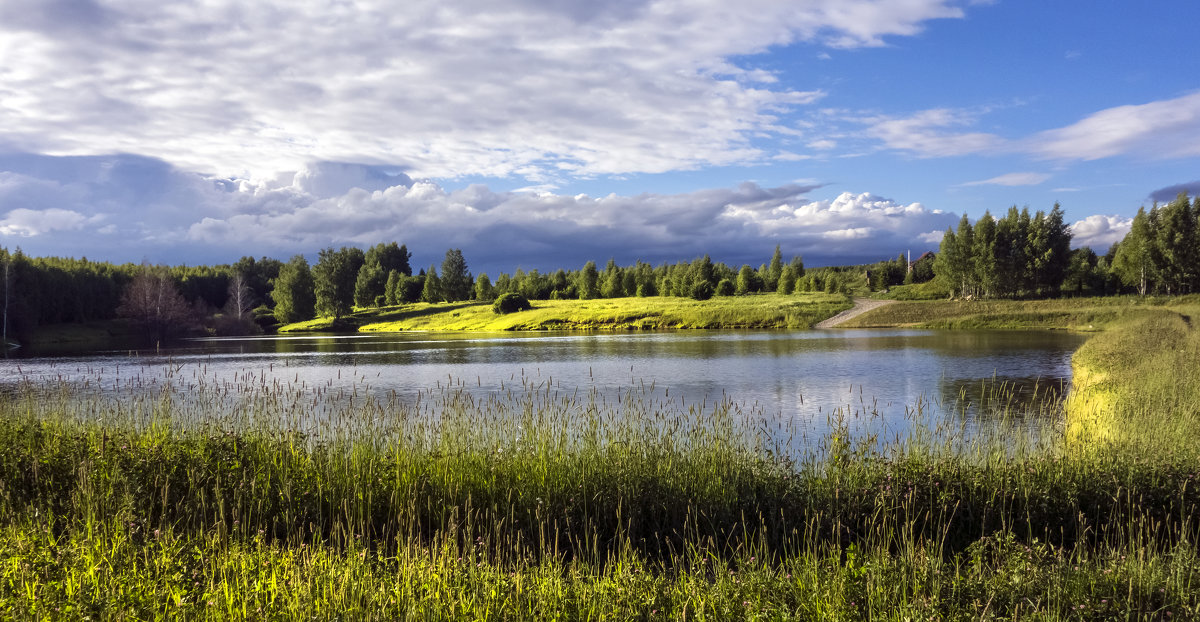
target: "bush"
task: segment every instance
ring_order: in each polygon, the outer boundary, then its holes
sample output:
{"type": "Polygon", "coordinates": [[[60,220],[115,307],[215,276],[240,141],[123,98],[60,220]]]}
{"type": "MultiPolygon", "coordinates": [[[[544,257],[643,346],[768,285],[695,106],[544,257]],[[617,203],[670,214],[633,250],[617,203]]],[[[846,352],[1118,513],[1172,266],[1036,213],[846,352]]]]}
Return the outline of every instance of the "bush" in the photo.
{"type": "Polygon", "coordinates": [[[701,301],[711,299],[714,294],[714,287],[707,281],[699,281],[693,285],[690,294],[693,299],[701,301]]]}
{"type": "Polygon", "coordinates": [[[732,296],[735,292],[735,287],[733,283],[730,279],[726,278],[719,281],[716,287],[715,293],[719,296],[732,296]]]}
{"type": "Polygon", "coordinates": [[[493,312],[497,314],[503,314],[532,309],[530,302],[522,295],[515,293],[507,293],[498,297],[493,304],[493,312]]]}

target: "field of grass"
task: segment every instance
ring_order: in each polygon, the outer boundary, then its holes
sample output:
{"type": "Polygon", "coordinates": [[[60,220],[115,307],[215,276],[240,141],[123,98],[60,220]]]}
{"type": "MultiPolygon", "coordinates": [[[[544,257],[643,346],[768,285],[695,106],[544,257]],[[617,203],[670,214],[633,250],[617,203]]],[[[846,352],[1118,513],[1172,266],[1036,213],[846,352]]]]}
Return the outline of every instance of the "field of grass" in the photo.
{"type": "Polygon", "coordinates": [[[843,324],[843,328],[914,327],[945,329],[1063,329],[1083,331],[1098,331],[1127,319],[1139,316],[1150,310],[1183,307],[1200,303],[1200,296],[1168,298],[1122,296],[1118,297],[1070,298],[1039,300],[972,300],[898,301],[863,314],[843,324]]]}
{"type": "Polygon", "coordinates": [[[0,617],[19,619],[201,619],[888,620],[1183,620],[1200,618],[1200,382],[1200,334],[1190,323],[1198,304],[1125,315],[1079,350],[1075,362],[1097,394],[1069,406],[1063,435],[1031,435],[1010,418],[984,418],[995,426],[966,437],[936,426],[889,445],[850,435],[840,426],[811,446],[797,448],[773,444],[764,415],[729,401],[687,410],[643,388],[630,388],[617,402],[530,385],[479,400],[448,386],[410,404],[391,397],[347,402],[318,387],[200,381],[156,387],[130,386],[114,397],[87,386],[28,386],[0,402],[0,617]]]}
{"type": "Polygon", "coordinates": [[[705,301],[674,297],[620,298],[616,299],[532,301],[533,310],[500,315],[493,313],[490,303],[421,303],[378,309],[359,310],[336,325],[328,318],[281,326],[280,332],[355,330],[363,332],[390,332],[416,330],[441,331],[637,330],[654,329],[789,328],[806,328],[851,306],[847,297],[839,294],[807,293],[788,296],[772,294],[715,298],[705,301]]]}

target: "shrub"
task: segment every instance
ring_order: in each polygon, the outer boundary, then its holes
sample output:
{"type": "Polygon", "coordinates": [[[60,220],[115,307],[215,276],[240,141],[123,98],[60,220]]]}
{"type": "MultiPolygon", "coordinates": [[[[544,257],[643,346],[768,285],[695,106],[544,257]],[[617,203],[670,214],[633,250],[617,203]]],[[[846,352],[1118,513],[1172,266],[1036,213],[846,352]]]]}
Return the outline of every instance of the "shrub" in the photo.
{"type": "Polygon", "coordinates": [[[519,311],[532,309],[532,304],[523,296],[516,293],[507,293],[498,297],[493,304],[493,312],[499,314],[505,314],[519,311]]]}
{"type": "Polygon", "coordinates": [[[735,292],[735,287],[733,283],[730,279],[726,278],[719,281],[716,287],[715,293],[719,296],[732,296],[735,292]]]}
{"type": "Polygon", "coordinates": [[[710,299],[714,294],[714,287],[707,281],[697,281],[692,288],[690,294],[693,299],[702,301],[710,299]]]}

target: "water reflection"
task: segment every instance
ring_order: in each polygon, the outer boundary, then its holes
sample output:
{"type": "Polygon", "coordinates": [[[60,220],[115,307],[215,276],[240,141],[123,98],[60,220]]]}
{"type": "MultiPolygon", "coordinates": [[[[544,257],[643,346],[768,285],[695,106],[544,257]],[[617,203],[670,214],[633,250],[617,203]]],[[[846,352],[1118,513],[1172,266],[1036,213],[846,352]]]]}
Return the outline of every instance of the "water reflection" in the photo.
{"type": "Polygon", "coordinates": [[[1059,332],[884,330],[837,331],[709,331],[608,333],[394,334],[339,336],[329,335],[195,340],[156,352],[118,350],[31,357],[0,362],[0,386],[11,386],[22,380],[61,379],[117,388],[165,379],[164,370],[175,369],[177,378],[253,379],[262,383],[281,382],[412,400],[425,388],[457,384],[481,398],[519,383],[541,385],[565,392],[595,390],[610,397],[633,387],[646,386],[683,406],[706,405],[727,397],[780,421],[820,431],[836,413],[850,414],[851,427],[873,425],[889,436],[903,437],[912,425],[911,411],[920,410],[922,416],[954,417],[966,427],[992,418],[1013,416],[1022,405],[1060,396],[1070,377],[1069,357],[1085,337],[1059,332]],[[1011,403],[997,408],[1001,388],[1011,403]]]}

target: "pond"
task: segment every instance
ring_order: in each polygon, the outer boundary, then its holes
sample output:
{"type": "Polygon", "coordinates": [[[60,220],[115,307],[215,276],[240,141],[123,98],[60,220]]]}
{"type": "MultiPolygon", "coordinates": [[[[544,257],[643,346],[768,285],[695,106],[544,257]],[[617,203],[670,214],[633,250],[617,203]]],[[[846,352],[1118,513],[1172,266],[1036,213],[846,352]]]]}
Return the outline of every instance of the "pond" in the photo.
{"type": "Polygon", "coordinates": [[[700,331],[606,333],[402,333],[363,335],[313,335],[189,340],[158,351],[112,350],[11,359],[0,362],[0,389],[25,383],[66,382],[119,393],[124,389],[171,381],[282,383],[327,391],[345,389],[348,394],[385,395],[403,401],[417,400],[425,389],[451,387],[482,397],[511,389],[546,389],[565,393],[594,391],[608,399],[619,399],[622,391],[636,390],[687,408],[729,399],[746,411],[815,432],[826,430],[832,417],[847,416],[853,421],[873,420],[887,435],[903,437],[914,419],[950,416],[967,429],[1003,412],[1003,416],[1055,418],[1057,409],[1044,407],[1059,399],[1069,384],[1071,354],[1087,337],[1059,331],[939,331],[904,329],[896,330],[700,331]]]}

